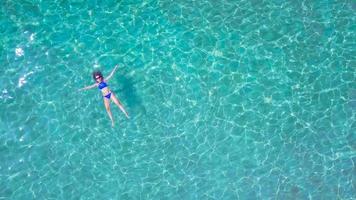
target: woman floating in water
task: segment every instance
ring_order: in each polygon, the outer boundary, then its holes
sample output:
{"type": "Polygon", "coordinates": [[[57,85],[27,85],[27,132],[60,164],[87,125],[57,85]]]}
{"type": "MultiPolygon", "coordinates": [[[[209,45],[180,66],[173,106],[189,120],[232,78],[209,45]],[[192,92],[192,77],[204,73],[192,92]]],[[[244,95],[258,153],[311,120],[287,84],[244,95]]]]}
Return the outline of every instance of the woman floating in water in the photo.
{"type": "Polygon", "coordinates": [[[126,116],[128,118],[129,118],[128,114],[120,102],[113,93],[113,92],[110,91],[106,82],[112,77],[118,66],[116,65],[112,72],[111,73],[105,80],[101,72],[99,71],[97,71],[93,72],[93,77],[96,82],[95,84],[79,89],[81,92],[81,90],[85,90],[93,88],[97,86],[101,91],[103,95],[104,103],[105,107],[110,118],[112,122],[112,126],[114,126],[114,123],[111,111],[110,110],[110,99],[114,100],[113,101],[121,110],[126,116]]]}

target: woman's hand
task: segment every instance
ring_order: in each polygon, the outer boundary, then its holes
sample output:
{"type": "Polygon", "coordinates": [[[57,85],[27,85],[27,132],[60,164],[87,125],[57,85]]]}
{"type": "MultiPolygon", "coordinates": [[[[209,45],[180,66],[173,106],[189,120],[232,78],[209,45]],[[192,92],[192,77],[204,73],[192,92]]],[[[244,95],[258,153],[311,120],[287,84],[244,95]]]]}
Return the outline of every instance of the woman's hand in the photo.
{"type": "Polygon", "coordinates": [[[115,65],[114,69],[112,71],[109,76],[104,80],[107,81],[113,76],[113,75],[118,67],[118,65],[115,65]]]}

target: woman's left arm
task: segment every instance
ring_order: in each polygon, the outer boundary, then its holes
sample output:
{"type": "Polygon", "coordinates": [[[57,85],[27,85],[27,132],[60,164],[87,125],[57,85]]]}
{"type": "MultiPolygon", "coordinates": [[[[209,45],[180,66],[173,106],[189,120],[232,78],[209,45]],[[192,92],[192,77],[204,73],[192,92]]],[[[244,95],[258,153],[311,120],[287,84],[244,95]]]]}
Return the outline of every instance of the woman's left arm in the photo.
{"type": "Polygon", "coordinates": [[[118,67],[118,65],[115,66],[115,67],[107,78],[105,78],[105,81],[108,81],[113,75],[118,67]]]}

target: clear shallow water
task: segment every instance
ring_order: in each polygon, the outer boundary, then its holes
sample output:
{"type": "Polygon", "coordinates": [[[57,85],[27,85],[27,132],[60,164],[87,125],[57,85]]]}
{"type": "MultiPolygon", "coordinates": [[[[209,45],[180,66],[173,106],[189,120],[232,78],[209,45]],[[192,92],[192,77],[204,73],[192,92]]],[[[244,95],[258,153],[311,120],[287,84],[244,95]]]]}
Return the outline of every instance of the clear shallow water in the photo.
{"type": "Polygon", "coordinates": [[[350,199],[355,198],[356,125],[355,121],[356,97],[355,72],[355,3],[351,1],[221,1],[121,1],[95,1],[88,3],[78,1],[5,1],[1,3],[0,22],[1,31],[0,102],[0,199],[350,199]],[[112,129],[98,89],[77,93],[77,89],[92,83],[91,72],[99,68],[106,76],[117,62],[121,67],[109,83],[132,117],[129,121],[112,103],[116,127],[112,129]]]}

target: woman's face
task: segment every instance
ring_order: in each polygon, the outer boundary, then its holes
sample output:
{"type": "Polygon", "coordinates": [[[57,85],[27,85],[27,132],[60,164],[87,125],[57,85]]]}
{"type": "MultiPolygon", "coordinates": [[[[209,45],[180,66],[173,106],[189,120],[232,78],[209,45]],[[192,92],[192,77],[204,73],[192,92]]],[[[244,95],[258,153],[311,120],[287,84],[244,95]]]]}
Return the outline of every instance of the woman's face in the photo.
{"type": "Polygon", "coordinates": [[[101,76],[97,75],[95,77],[96,82],[101,82],[102,78],[101,76]]]}

